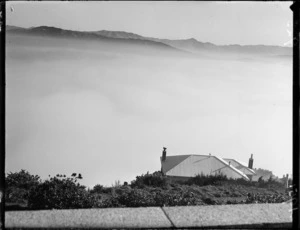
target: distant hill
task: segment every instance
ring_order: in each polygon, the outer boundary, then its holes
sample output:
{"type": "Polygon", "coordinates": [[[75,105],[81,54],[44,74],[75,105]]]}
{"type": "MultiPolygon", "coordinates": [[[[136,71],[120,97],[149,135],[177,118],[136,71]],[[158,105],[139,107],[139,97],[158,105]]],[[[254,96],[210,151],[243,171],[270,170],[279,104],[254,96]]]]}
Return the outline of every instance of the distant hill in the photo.
{"type": "Polygon", "coordinates": [[[166,44],[154,41],[149,40],[137,39],[134,40],[130,38],[125,38],[125,36],[119,36],[115,33],[109,33],[109,31],[90,32],[86,32],[67,30],[59,28],[46,26],[42,26],[29,28],[24,28],[12,26],[6,26],[6,30],[7,34],[18,34],[34,36],[51,37],[61,38],[74,39],[98,40],[100,41],[113,42],[130,44],[139,45],[164,49],[179,51],[184,52],[166,44]],[[109,36],[109,34],[113,34],[113,36],[109,36]]]}
{"type": "Polygon", "coordinates": [[[102,31],[93,32],[99,35],[111,38],[129,39],[133,39],[148,40],[144,37],[133,33],[124,32],[120,31],[114,31],[100,30],[102,31]]]}
{"type": "Polygon", "coordinates": [[[292,54],[292,48],[286,47],[275,46],[257,45],[216,45],[208,42],[206,43],[200,42],[193,38],[190,39],[182,40],[155,39],[153,40],[158,41],[159,41],[165,44],[167,44],[176,48],[184,50],[195,53],[200,53],[204,51],[218,52],[227,53],[225,52],[236,53],[240,53],[257,54],[259,53],[267,55],[286,56],[291,56],[292,54]]]}
{"type": "Polygon", "coordinates": [[[199,54],[208,52],[212,53],[225,54],[231,53],[238,54],[242,53],[245,54],[256,54],[280,57],[281,58],[290,58],[292,55],[292,48],[288,47],[275,46],[259,45],[216,45],[208,42],[204,43],[192,38],[189,39],[175,40],[146,37],[137,34],[121,31],[106,31],[108,30],[92,31],[82,32],[62,29],[54,27],[44,26],[34,27],[26,29],[24,28],[13,26],[6,26],[6,30],[8,34],[13,33],[20,33],[29,35],[44,36],[60,37],[64,38],[83,39],[106,40],[122,42],[130,44],[138,44],[150,46],[158,46],[162,48],[179,50],[187,52],[199,54]]]}
{"type": "Polygon", "coordinates": [[[254,53],[263,53],[269,55],[274,55],[282,57],[288,57],[292,56],[292,48],[288,47],[275,46],[259,45],[224,45],[222,46],[207,42],[201,42],[193,38],[187,39],[177,40],[163,39],[148,37],[144,37],[137,34],[119,31],[109,31],[103,30],[101,31],[97,31],[96,33],[102,36],[113,38],[132,39],[147,40],[154,41],[166,44],[175,48],[183,50],[194,53],[200,53],[204,51],[224,52],[245,53],[253,54],[254,53]]]}
{"type": "Polygon", "coordinates": [[[6,27],[6,31],[17,30],[21,30],[19,29],[23,30],[25,29],[20,27],[7,25],[6,27]]]}

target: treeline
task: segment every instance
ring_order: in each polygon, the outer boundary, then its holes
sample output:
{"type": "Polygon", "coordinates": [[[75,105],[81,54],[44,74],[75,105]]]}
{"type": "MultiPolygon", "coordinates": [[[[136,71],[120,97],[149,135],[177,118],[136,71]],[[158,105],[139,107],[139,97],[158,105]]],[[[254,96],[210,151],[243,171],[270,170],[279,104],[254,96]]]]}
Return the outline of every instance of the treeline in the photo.
{"type": "Polygon", "coordinates": [[[32,210],[51,209],[103,208],[114,207],[134,207],[167,206],[202,205],[229,204],[258,203],[275,203],[287,201],[290,197],[286,193],[284,184],[271,180],[255,182],[246,181],[242,179],[236,180],[229,179],[225,176],[221,175],[217,176],[208,176],[200,175],[182,182],[175,182],[164,176],[160,172],[148,173],[138,176],[129,184],[125,182],[124,184],[117,183],[110,187],[105,187],[99,184],[95,185],[92,189],[88,189],[79,183],[82,178],[81,174],[74,173],[70,176],[58,174],[45,180],[41,180],[38,175],[31,175],[26,169],[19,172],[6,174],[6,185],[5,198],[7,210],[26,209],[32,210]]]}

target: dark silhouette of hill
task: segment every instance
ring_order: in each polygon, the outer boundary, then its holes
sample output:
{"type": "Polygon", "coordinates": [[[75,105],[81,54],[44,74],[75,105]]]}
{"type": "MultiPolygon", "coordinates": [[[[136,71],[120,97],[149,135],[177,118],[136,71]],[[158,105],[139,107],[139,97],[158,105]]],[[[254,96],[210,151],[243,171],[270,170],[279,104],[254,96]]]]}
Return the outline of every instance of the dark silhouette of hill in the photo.
{"type": "Polygon", "coordinates": [[[147,40],[154,41],[166,44],[175,48],[183,50],[194,53],[200,53],[204,51],[222,52],[243,53],[255,54],[256,53],[262,53],[268,55],[274,55],[282,57],[288,57],[292,55],[292,48],[288,47],[275,46],[259,45],[237,45],[239,44],[231,45],[216,45],[212,43],[208,42],[200,42],[193,38],[187,39],[177,40],[163,39],[148,37],[144,37],[137,34],[120,31],[109,31],[104,30],[96,32],[96,33],[102,36],[113,38],[133,39],[140,40],[147,40]]]}
{"type": "MultiPolygon", "coordinates": [[[[126,38],[123,36],[117,36],[117,34],[113,34],[113,36],[104,36],[98,32],[83,32],[79,31],[67,30],[59,28],[46,26],[33,27],[28,29],[24,28],[11,26],[7,26],[6,29],[7,34],[18,34],[34,36],[50,37],[61,38],[73,39],[96,40],[108,42],[122,43],[130,45],[131,44],[157,48],[162,49],[173,50],[183,52],[183,51],[177,49],[166,44],[154,41],[149,40],[139,39],[134,40],[130,38],[126,38]]],[[[107,32],[102,34],[108,34],[108,30],[107,32]]]]}
{"type": "Polygon", "coordinates": [[[6,31],[17,30],[23,30],[25,29],[20,27],[7,25],[6,27],[6,31]]]}
{"type": "Polygon", "coordinates": [[[13,26],[7,26],[6,30],[8,34],[15,33],[39,36],[43,36],[73,39],[88,39],[115,42],[121,42],[127,44],[137,44],[145,46],[154,47],[165,49],[183,51],[196,54],[212,53],[216,53],[220,55],[232,53],[235,54],[257,54],[265,56],[274,56],[282,58],[290,58],[292,55],[292,48],[288,47],[261,45],[217,45],[207,42],[201,42],[193,38],[178,40],[162,39],[158,38],[144,37],[137,34],[120,31],[109,31],[105,30],[97,31],[88,31],[86,32],[67,30],[54,27],[44,26],[34,27],[26,29],[24,28],[13,26]]]}
{"type": "Polygon", "coordinates": [[[206,43],[200,42],[193,38],[192,39],[180,40],[169,40],[165,39],[161,40],[161,42],[180,49],[192,52],[198,53],[203,51],[222,52],[240,53],[257,54],[262,53],[260,54],[273,55],[285,55],[289,56],[292,55],[292,49],[288,47],[273,46],[261,45],[221,45],[217,45],[210,43],[206,43]]]}
{"type": "Polygon", "coordinates": [[[133,39],[148,40],[144,37],[133,33],[131,33],[120,31],[112,31],[103,30],[95,32],[96,34],[107,37],[112,38],[131,39],[133,39]]]}

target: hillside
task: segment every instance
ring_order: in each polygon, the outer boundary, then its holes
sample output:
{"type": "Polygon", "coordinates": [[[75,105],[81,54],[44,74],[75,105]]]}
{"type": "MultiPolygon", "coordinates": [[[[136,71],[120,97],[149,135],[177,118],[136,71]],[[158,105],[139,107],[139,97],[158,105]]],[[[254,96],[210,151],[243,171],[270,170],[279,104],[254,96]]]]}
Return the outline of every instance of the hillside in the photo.
{"type": "Polygon", "coordinates": [[[70,178],[59,174],[46,180],[42,181],[39,176],[30,175],[27,171],[21,170],[20,172],[10,173],[6,176],[7,189],[6,190],[6,210],[27,209],[42,209],[97,208],[128,207],[149,207],[203,205],[238,204],[261,203],[281,203],[290,199],[286,192],[283,184],[275,182],[266,182],[255,183],[242,180],[231,180],[224,177],[206,176],[196,177],[191,179],[185,183],[174,182],[163,176],[160,172],[148,173],[137,177],[131,184],[125,183],[122,186],[119,182],[109,187],[104,187],[99,184],[95,185],[92,189],[88,189],[76,182],[82,178],[81,174],[73,173],[70,178]]]}
{"type": "Polygon", "coordinates": [[[94,32],[84,32],[68,30],[58,28],[54,27],[44,26],[34,27],[26,29],[24,28],[11,26],[7,26],[6,31],[8,35],[14,34],[23,35],[34,36],[47,37],[62,38],[67,39],[86,40],[101,41],[113,43],[121,43],[125,45],[138,45],[161,49],[170,50],[177,50],[177,49],[166,44],[159,42],[148,40],[137,39],[135,40],[124,38],[126,37],[119,36],[115,33],[112,34],[115,36],[109,36],[108,37],[109,33],[94,32]]]}
{"type": "Polygon", "coordinates": [[[288,47],[257,45],[217,45],[207,42],[200,42],[194,38],[177,40],[163,39],[159,38],[145,37],[137,34],[121,31],[109,31],[105,30],[95,31],[90,31],[82,32],[62,29],[54,27],[44,26],[34,27],[26,29],[24,28],[8,25],[6,28],[7,33],[10,34],[14,33],[39,36],[46,36],[63,38],[101,40],[108,40],[115,43],[116,41],[128,44],[136,44],[150,46],[156,46],[165,49],[174,49],[197,54],[208,53],[206,52],[222,54],[227,53],[225,54],[235,53],[251,55],[252,54],[258,54],[268,56],[272,56],[290,58],[292,55],[292,48],[288,47]]]}

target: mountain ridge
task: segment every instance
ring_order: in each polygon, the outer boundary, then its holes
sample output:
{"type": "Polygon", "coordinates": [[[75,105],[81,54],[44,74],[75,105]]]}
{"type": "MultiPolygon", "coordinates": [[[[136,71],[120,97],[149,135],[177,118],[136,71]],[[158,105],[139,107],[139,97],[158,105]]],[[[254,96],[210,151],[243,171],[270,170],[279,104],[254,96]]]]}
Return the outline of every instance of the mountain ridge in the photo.
{"type": "Polygon", "coordinates": [[[83,39],[100,40],[110,42],[122,42],[128,44],[143,45],[150,46],[154,46],[158,48],[161,48],[183,52],[183,50],[179,50],[166,44],[154,41],[148,40],[136,39],[138,40],[133,41],[133,39],[126,39],[114,37],[103,36],[97,32],[68,30],[50,26],[42,26],[27,28],[18,27],[10,26],[6,26],[6,32],[11,34],[12,33],[31,35],[37,36],[48,37],[55,37],[73,39],[83,39]]]}
{"type": "Polygon", "coordinates": [[[124,42],[133,42],[145,45],[157,45],[161,47],[168,48],[174,48],[178,50],[187,52],[192,53],[201,53],[205,51],[217,52],[244,53],[263,53],[268,55],[285,56],[292,56],[292,48],[288,47],[265,45],[241,45],[237,44],[223,45],[218,45],[208,42],[201,42],[194,38],[184,39],[166,39],[149,37],[145,37],[134,33],[122,31],[111,31],[107,30],[91,31],[82,31],[68,30],[55,27],[51,26],[42,26],[27,28],[25,28],[7,25],[5,30],[9,33],[22,33],[43,36],[50,36],[74,38],[97,39],[101,40],[114,39],[122,40],[124,42]]]}

